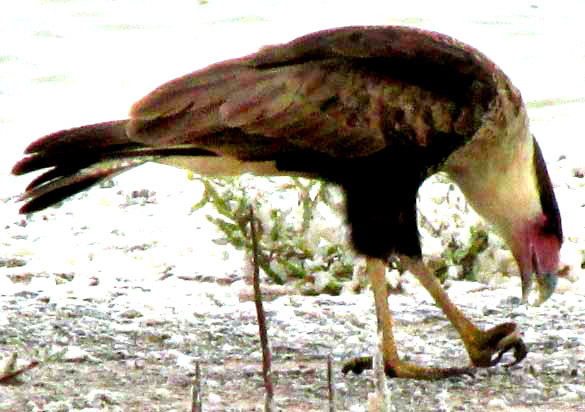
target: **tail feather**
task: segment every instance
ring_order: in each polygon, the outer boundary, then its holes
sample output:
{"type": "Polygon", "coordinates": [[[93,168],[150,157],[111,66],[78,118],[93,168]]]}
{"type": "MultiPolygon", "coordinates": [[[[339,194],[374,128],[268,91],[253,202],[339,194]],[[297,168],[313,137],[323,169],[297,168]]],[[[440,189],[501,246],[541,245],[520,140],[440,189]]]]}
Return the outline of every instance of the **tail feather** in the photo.
{"type": "Polygon", "coordinates": [[[185,145],[179,146],[153,147],[132,141],[127,137],[126,130],[127,119],[65,130],[42,137],[28,146],[25,153],[30,154],[17,163],[12,170],[13,175],[21,175],[31,172],[50,168],[30,182],[20,199],[28,202],[20,209],[20,213],[30,213],[44,209],[88,188],[102,180],[149,161],[170,156],[217,156],[212,152],[201,148],[185,145]]]}
{"type": "Polygon", "coordinates": [[[131,147],[139,147],[140,145],[129,140],[126,134],[125,127],[128,120],[120,120],[111,122],[97,124],[64,130],[45,136],[33,142],[26,148],[25,153],[31,155],[19,161],[12,169],[13,174],[20,175],[49,167],[62,166],[66,168],[81,167],[95,163],[96,159],[102,158],[107,154],[122,149],[127,149],[131,147]]]}
{"type": "Polygon", "coordinates": [[[72,175],[76,173],[83,168],[76,165],[60,165],[62,166],[57,166],[38,176],[30,182],[26,188],[26,192],[30,192],[34,189],[44,184],[44,183],[52,181],[52,180],[72,175]]]}
{"type": "Polygon", "coordinates": [[[42,152],[47,153],[69,151],[76,149],[103,148],[118,144],[126,144],[130,142],[127,136],[125,128],[128,120],[113,121],[83,126],[64,130],[53,133],[38,139],[29,145],[24,152],[27,154],[38,153],[42,152]]]}
{"type": "Polygon", "coordinates": [[[46,184],[29,189],[21,196],[22,200],[27,200],[26,204],[22,206],[18,211],[22,214],[31,213],[39,211],[54,205],[71,196],[89,188],[100,181],[104,179],[120,173],[128,169],[136,166],[136,164],[128,166],[123,166],[106,169],[96,169],[87,174],[78,174],[62,177],[46,184]]]}

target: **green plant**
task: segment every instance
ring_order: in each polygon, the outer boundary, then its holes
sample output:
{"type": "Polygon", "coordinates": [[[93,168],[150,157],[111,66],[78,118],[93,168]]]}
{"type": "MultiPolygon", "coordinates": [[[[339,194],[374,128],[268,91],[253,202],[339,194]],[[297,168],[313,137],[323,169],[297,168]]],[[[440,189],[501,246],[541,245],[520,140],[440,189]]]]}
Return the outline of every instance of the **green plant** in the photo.
{"type": "Polygon", "coordinates": [[[341,282],[350,279],[353,271],[352,254],[345,242],[337,242],[323,235],[313,226],[323,224],[324,217],[318,210],[325,207],[333,216],[340,207],[337,200],[340,196],[335,187],[315,180],[299,178],[267,178],[258,179],[247,176],[223,178],[215,178],[190,175],[191,179],[200,181],[205,186],[201,200],[192,207],[192,213],[211,203],[217,215],[207,215],[207,219],[219,229],[224,237],[222,241],[235,247],[250,252],[252,247],[249,231],[249,209],[251,205],[254,209],[257,222],[259,247],[258,264],[271,280],[279,284],[294,281],[304,294],[324,293],[339,294],[341,290],[341,282]],[[295,207],[294,196],[298,199],[295,207]],[[259,190],[258,185],[264,186],[259,190]],[[319,277],[326,277],[325,281],[319,277]]]}

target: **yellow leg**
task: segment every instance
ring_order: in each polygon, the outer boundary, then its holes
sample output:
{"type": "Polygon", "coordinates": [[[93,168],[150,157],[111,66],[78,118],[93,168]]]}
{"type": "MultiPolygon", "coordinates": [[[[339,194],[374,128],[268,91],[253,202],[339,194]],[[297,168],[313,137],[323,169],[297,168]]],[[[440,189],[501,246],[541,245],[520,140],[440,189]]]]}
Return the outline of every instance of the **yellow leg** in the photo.
{"type": "Polygon", "coordinates": [[[379,349],[383,356],[384,362],[393,364],[399,361],[393,334],[393,319],[387,303],[387,286],[385,276],[386,266],[383,261],[376,259],[367,259],[367,272],[369,276],[374,296],[375,306],[377,321],[377,329],[380,340],[380,347],[379,349]]]}
{"type": "MultiPolygon", "coordinates": [[[[393,326],[392,316],[387,304],[387,286],[385,278],[385,270],[386,266],[384,262],[378,259],[368,258],[367,263],[367,272],[370,279],[374,296],[378,328],[378,332],[381,336],[380,345],[380,350],[383,355],[386,375],[390,377],[418,379],[439,379],[464,374],[471,374],[471,368],[426,368],[410,363],[405,362],[400,360],[397,352],[392,330],[393,326]]],[[[372,368],[372,357],[363,357],[352,360],[345,365],[342,371],[346,373],[350,371],[360,374],[363,370],[372,368]]]]}
{"type": "Polygon", "coordinates": [[[503,354],[509,350],[514,349],[515,361],[511,364],[516,364],[525,358],[527,350],[519,335],[516,324],[512,323],[505,323],[483,332],[467,319],[463,314],[452,302],[436,277],[424,264],[421,260],[403,257],[400,259],[417,278],[433,298],[436,303],[442,310],[460,335],[464,343],[473,365],[479,367],[487,367],[492,366],[499,362],[503,354]]]}

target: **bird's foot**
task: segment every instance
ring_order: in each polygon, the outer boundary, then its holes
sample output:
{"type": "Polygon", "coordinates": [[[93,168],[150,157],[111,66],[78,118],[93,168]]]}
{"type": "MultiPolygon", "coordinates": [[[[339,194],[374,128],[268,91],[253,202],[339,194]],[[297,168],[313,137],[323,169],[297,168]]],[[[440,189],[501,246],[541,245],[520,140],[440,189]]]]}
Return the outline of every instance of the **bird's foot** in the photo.
{"type": "MultiPolygon", "coordinates": [[[[474,372],[474,367],[454,368],[442,368],[422,367],[412,363],[398,360],[393,362],[385,362],[385,374],[391,378],[400,378],[426,380],[435,380],[464,375],[473,376],[474,372]]],[[[345,374],[351,371],[356,374],[360,374],[367,369],[372,369],[373,363],[372,357],[360,357],[352,359],[343,366],[342,371],[345,374]]]]}
{"type": "Polygon", "coordinates": [[[527,348],[520,336],[516,323],[503,323],[485,331],[477,331],[472,339],[466,342],[466,347],[472,363],[475,367],[490,367],[499,363],[505,353],[513,349],[514,361],[504,365],[508,367],[515,365],[522,361],[527,355],[527,348]]]}
{"type": "MultiPolygon", "coordinates": [[[[440,368],[422,367],[415,364],[398,360],[385,362],[385,372],[388,377],[428,380],[433,380],[465,375],[473,376],[476,367],[490,367],[499,363],[506,352],[513,350],[514,360],[504,366],[508,367],[515,365],[522,361],[527,356],[527,348],[521,338],[516,323],[503,323],[485,331],[478,330],[473,334],[472,339],[466,341],[466,347],[473,366],[460,368],[440,368]]],[[[343,366],[342,371],[345,374],[349,372],[360,374],[365,370],[372,369],[373,363],[372,357],[359,357],[351,360],[343,366]]]]}

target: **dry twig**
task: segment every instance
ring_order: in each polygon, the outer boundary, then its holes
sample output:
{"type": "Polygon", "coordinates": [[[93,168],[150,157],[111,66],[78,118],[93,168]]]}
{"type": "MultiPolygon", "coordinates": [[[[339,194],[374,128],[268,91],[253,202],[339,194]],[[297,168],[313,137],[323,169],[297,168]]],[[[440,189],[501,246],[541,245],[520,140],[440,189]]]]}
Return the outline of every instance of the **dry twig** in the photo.
{"type": "Polygon", "coordinates": [[[250,220],[252,247],[253,276],[254,298],[257,313],[259,332],[263,358],[263,372],[264,384],[266,392],[265,397],[265,412],[271,412],[274,410],[273,405],[273,400],[274,396],[271,367],[271,353],[268,341],[265,314],[262,303],[262,299],[259,281],[258,246],[253,208],[251,206],[249,216],[250,220]]]}
{"type": "Polygon", "coordinates": [[[202,404],[201,381],[200,364],[198,360],[196,363],[195,375],[192,388],[192,399],[191,412],[202,412],[202,404]]]}
{"type": "Polygon", "coordinates": [[[328,390],[329,412],[335,412],[335,404],[334,406],[335,399],[334,378],[333,374],[332,361],[332,356],[329,354],[327,358],[327,376],[328,390]]]}

